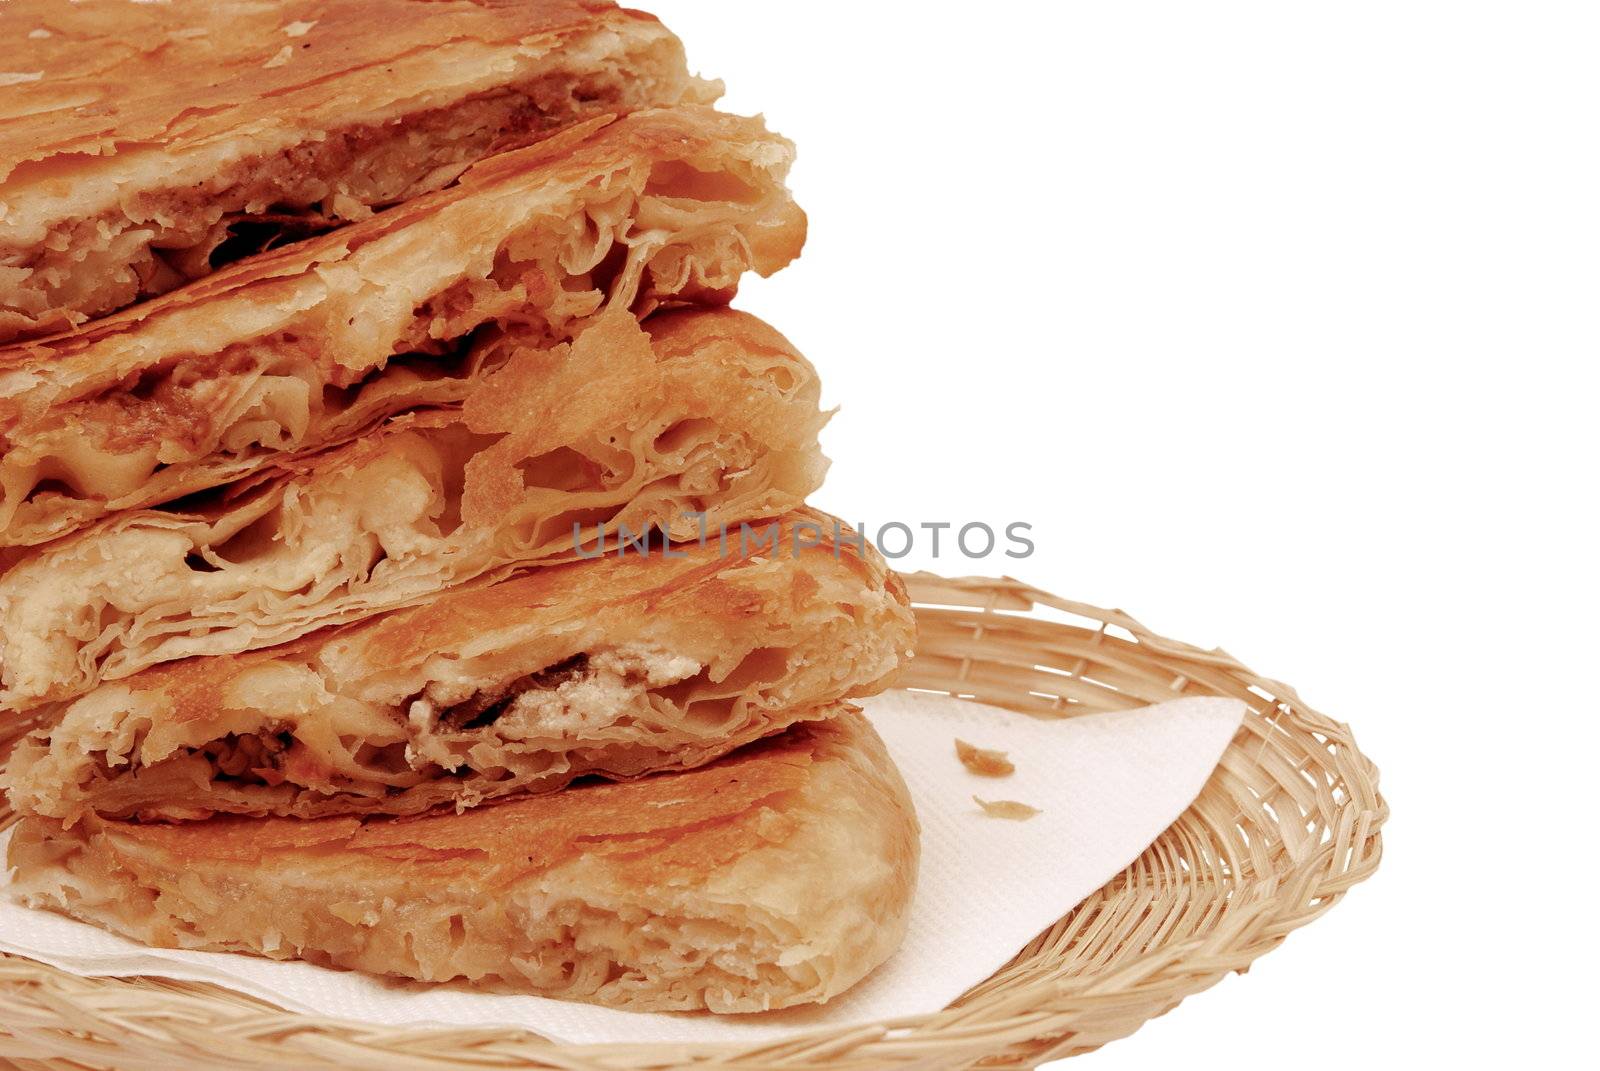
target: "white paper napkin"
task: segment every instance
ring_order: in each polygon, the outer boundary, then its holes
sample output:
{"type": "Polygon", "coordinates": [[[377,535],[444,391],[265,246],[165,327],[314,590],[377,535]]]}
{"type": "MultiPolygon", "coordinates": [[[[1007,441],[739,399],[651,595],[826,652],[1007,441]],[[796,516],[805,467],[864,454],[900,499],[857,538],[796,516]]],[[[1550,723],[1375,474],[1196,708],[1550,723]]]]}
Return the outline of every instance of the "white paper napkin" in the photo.
{"type": "Polygon", "coordinates": [[[833,1027],[937,1011],[1007,962],[1021,947],[1135,859],[1195,799],[1243,719],[1244,703],[1210,698],[1183,699],[1140,710],[1056,720],[1037,719],[947,697],[896,692],[867,701],[868,713],[905,776],[922,822],[922,870],[906,941],[898,953],[859,986],[826,1006],[747,1016],[631,1013],[539,998],[475,992],[467,986],[396,983],[356,973],[232,954],[151,949],[50,913],[33,911],[0,896],[0,948],[83,976],[142,975],[215,983],[295,1011],[385,1025],[517,1026],[568,1043],[681,1042],[763,1042],[808,1028],[833,1027]],[[968,773],[954,755],[954,738],[1009,752],[1017,772],[1000,780],[968,773]],[[1021,822],[987,817],[972,796],[1025,802],[1043,813],[1021,822]]]}

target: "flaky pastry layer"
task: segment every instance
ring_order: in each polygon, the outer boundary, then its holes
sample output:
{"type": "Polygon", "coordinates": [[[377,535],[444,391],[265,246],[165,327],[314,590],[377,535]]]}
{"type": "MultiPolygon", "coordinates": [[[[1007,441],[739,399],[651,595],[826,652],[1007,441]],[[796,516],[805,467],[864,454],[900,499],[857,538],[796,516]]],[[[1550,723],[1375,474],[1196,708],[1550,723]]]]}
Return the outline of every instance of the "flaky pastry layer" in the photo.
{"type": "Polygon", "coordinates": [[[799,253],[805,222],[783,183],[791,148],[754,121],[687,106],[586,123],[538,144],[481,161],[449,189],[409,201],[362,223],[252,259],[75,333],[0,349],[0,547],[38,545],[115,512],[148,506],[247,477],[285,457],[337,444],[408,408],[459,401],[483,376],[474,345],[483,333],[512,327],[544,344],[562,343],[605,308],[626,308],[641,316],[664,303],[725,303],[746,270],[770,274],[799,253]]]}
{"type": "Polygon", "coordinates": [[[426,601],[448,587],[531,563],[572,559],[600,530],[664,528],[681,540],[710,524],[778,514],[798,506],[819,485],[826,466],[818,447],[820,389],[813,369],[779,334],[750,316],[724,309],[673,312],[647,320],[648,336],[631,314],[618,308],[598,318],[572,345],[524,346],[515,330],[483,340],[500,354],[460,408],[398,416],[379,433],[169,508],[128,512],[34,551],[0,576],[0,710],[19,710],[80,695],[99,684],[175,658],[233,653],[286,642],[319,628],[426,601]]]}
{"type": "Polygon", "coordinates": [[[557,0],[521,0],[493,5],[412,0],[284,0],[271,4],[214,0],[153,4],[12,0],[0,7],[0,74],[7,81],[0,125],[0,341],[51,333],[177,287],[255,251],[364,218],[385,206],[444,187],[474,161],[597,115],[714,99],[717,87],[689,76],[680,42],[654,19],[607,4],[557,0]]]}
{"type": "Polygon", "coordinates": [[[836,519],[806,511],[706,540],[535,569],[493,585],[456,589],[427,604],[240,656],[186,660],[104,685],[58,711],[40,712],[47,724],[15,749],[3,778],[15,809],[75,822],[86,816],[184,821],[220,813],[314,816],[349,813],[413,814],[442,804],[463,808],[522,791],[554,791],[587,774],[619,779],[696,766],[793,723],[837,713],[841,702],[886,688],[914,647],[914,622],[903,586],[872,547],[835,536],[836,519]]]}
{"type": "Polygon", "coordinates": [[[53,819],[30,817],[19,823],[8,852],[16,893],[33,906],[57,910],[156,946],[236,951],[432,981],[458,980],[638,1010],[758,1011],[829,1000],[857,982],[891,953],[904,936],[918,861],[918,824],[904,784],[873,730],[859,714],[803,725],[701,768],[620,784],[585,784],[559,793],[410,819],[262,819],[223,817],[177,824],[117,823],[90,817],[69,830],[53,819]]]}

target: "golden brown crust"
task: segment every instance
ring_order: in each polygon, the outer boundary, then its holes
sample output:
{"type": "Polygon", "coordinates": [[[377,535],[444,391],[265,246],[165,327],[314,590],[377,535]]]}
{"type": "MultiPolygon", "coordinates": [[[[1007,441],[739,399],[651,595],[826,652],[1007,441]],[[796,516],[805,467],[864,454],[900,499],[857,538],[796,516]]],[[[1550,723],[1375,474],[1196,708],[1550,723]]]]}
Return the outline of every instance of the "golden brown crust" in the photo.
{"type": "Polygon", "coordinates": [[[462,807],[514,793],[552,791],[591,773],[617,779],[700,765],[753,740],[834,711],[839,702],[886,688],[914,647],[914,623],[903,586],[875,550],[835,536],[837,520],[808,509],[719,539],[532,570],[493,585],[454,589],[427,603],[274,648],[160,666],[99,689],[68,707],[15,751],[4,778],[14,807],[74,822],[84,815],[187,820],[216,812],[308,816],[354,813],[410,814],[444,803],[462,807]]]}
{"type": "Polygon", "coordinates": [[[175,154],[213,139],[235,137],[254,122],[290,119],[312,126],[329,123],[351,110],[384,106],[434,87],[406,83],[394,66],[461,40],[504,46],[555,48],[565,35],[652,17],[593,0],[525,0],[519,3],[418,2],[414,0],[282,0],[268,5],[202,0],[140,5],[118,0],[92,0],[65,5],[48,0],[10,0],[0,11],[4,61],[21,74],[8,88],[8,113],[0,124],[0,179],[23,163],[69,154],[99,158],[131,142],[156,143],[175,154]],[[289,63],[269,64],[287,44],[297,51],[289,63]]]}
{"type": "Polygon", "coordinates": [[[889,954],[903,937],[917,866],[917,826],[906,788],[866,719],[849,713],[794,729],[700,769],[623,784],[594,784],[452,814],[381,820],[217,819],[172,825],[88,821],[69,831],[49,819],[25,818],[8,855],[23,899],[158,945],[243,951],[435,981],[463,978],[567,998],[639,1009],[747,1012],[827,1000],[855,983],[889,954]]]}
{"type": "Polygon", "coordinates": [[[236,652],[281,643],[326,626],[429,600],[452,585],[506,574],[513,566],[575,558],[575,525],[590,543],[602,526],[614,546],[621,525],[636,533],[663,524],[682,540],[699,531],[692,514],[705,512],[712,523],[779,514],[800,504],[820,483],[826,464],[817,445],[820,388],[810,365],[768,328],[742,313],[719,309],[678,312],[653,328],[674,340],[657,351],[632,314],[616,309],[599,318],[569,346],[527,346],[515,331],[485,341],[499,356],[461,409],[407,414],[376,433],[324,454],[292,459],[210,496],[158,510],[130,511],[31,552],[0,577],[0,709],[19,710],[81,694],[102,679],[120,678],[165,660],[236,652]]]}
{"type": "Polygon", "coordinates": [[[687,106],[586,123],[538,144],[480,162],[451,188],[407,202],[364,222],[242,262],[182,289],[96,322],[80,332],[0,349],[0,547],[43,543],[114,511],[139,508],[240,479],[288,454],[319,449],[361,433],[385,416],[410,406],[458,402],[481,376],[467,338],[490,327],[515,327],[552,345],[570,338],[603,308],[627,308],[641,316],[663,303],[726,302],[744,271],[771,273],[795,257],[804,238],[804,219],[782,183],[792,149],[756,122],[687,106]]]}
{"type": "Polygon", "coordinates": [[[590,115],[712,99],[716,88],[688,76],[680,43],[652,17],[593,0],[520,0],[482,4],[459,0],[281,0],[269,4],[214,0],[139,5],[121,0],[10,0],[0,8],[0,205],[0,340],[69,326],[209,270],[206,259],[232,220],[284,220],[323,227],[443,185],[471,159],[525,142],[590,115]]]}

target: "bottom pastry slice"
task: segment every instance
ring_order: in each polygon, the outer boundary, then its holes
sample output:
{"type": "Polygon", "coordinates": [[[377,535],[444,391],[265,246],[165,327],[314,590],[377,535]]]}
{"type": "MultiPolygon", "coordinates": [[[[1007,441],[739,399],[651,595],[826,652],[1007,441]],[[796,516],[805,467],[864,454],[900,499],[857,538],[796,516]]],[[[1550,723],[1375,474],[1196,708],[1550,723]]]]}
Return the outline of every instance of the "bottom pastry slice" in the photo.
{"type": "Polygon", "coordinates": [[[252,953],[429,981],[464,979],[516,990],[631,1009],[748,1012],[830,1000],[888,958],[904,936],[918,862],[918,825],[905,785],[875,732],[861,714],[845,712],[827,721],[800,725],[701,768],[624,783],[584,783],[559,794],[519,798],[466,811],[405,818],[219,818],[180,824],[142,824],[90,818],[69,829],[53,819],[25,817],[8,850],[17,891],[27,903],[72,915],[152,945],[252,953]]]}

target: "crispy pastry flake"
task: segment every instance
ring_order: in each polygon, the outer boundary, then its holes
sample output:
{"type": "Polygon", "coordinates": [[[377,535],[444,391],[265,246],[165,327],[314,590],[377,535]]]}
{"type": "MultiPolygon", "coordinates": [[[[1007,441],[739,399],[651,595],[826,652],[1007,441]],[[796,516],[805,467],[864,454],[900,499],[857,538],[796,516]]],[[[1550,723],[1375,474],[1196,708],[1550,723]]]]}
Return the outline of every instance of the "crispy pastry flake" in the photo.
{"type": "Polygon", "coordinates": [[[1020,821],[1028,820],[1043,812],[1039,809],[1020,802],[1007,800],[989,801],[973,795],[974,801],[980,806],[986,815],[993,818],[1020,821]]]}
{"type": "Polygon", "coordinates": [[[1015,767],[1004,751],[979,748],[961,739],[955,739],[955,747],[958,758],[969,771],[979,776],[997,778],[1009,776],[1015,772],[1015,767]]]}

